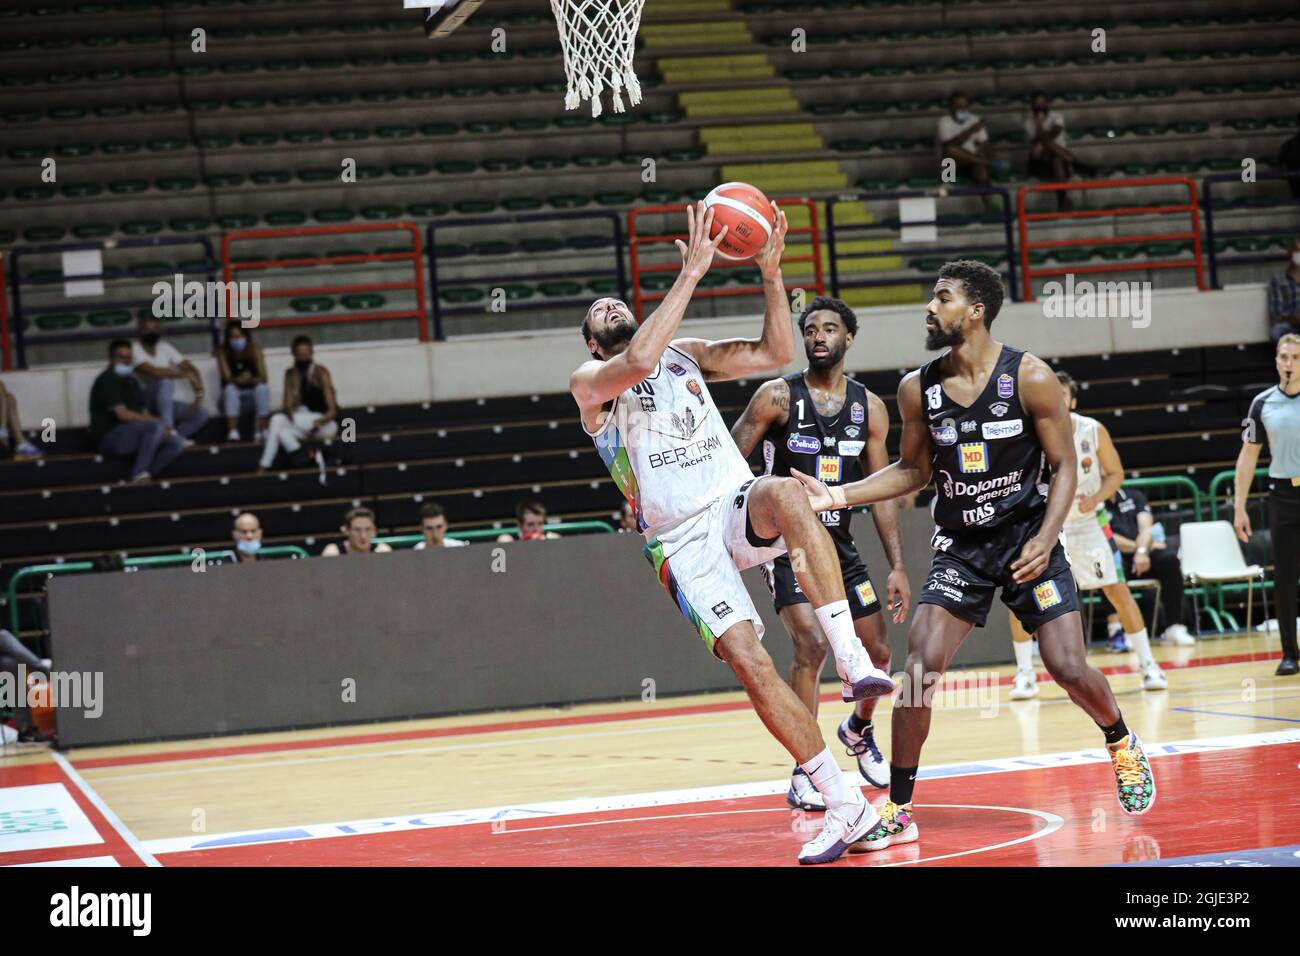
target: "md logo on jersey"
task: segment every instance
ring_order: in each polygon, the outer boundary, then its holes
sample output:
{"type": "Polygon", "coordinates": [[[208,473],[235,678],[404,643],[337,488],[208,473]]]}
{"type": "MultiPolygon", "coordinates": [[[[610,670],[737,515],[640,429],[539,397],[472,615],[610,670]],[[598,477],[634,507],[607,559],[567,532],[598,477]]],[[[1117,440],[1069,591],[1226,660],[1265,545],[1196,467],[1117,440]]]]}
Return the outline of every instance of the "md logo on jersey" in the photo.
{"type": "Polygon", "coordinates": [[[686,374],[686,370],[678,364],[674,363],[669,363],[665,366],[673,375],[682,376],[686,374]]]}
{"type": "Polygon", "coordinates": [[[1013,395],[1014,385],[1014,380],[1010,374],[1004,373],[998,376],[997,387],[997,393],[999,398],[1007,399],[1013,395]]]}
{"type": "Polygon", "coordinates": [[[930,429],[933,441],[937,444],[943,446],[949,446],[955,444],[958,439],[957,429],[951,425],[931,425],[930,429]]]}
{"type": "Polygon", "coordinates": [[[862,404],[855,402],[850,406],[850,419],[853,424],[860,425],[864,423],[865,419],[865,410],[862,404]]]}
{"type": "Polygon", "coordinates": [[[821,442],[817,437],[798,434],[790,434],[787,440],[787,447],[791,452],[807,454],[817,454],[821,449],[821,442]]]}
{"type": "Polygon", "coordinates": [[[819,455],[817,459],[817,480],[824,482],[839,482],[841,478],[841,457],[832,455],[819,455]]]}
{"type": "Polygon", "coordinates": [[[692,394],[696,396],[702,406],[705,404],[705,401],[700,384],[697,380],[692,378],[687,380],[687,390],[692,394]]]}
{"type": "Polygon", "coordinates": [[[987,444],[983,442],[972,442],[959,445],[960,463],[960,471],[964,474],[988,472],[988,461],[987,444]]]}
{"type": "Polygon", "coordinates": [[[1039,610],[1045,610],[1061,603],[1062,597],[1054,581],[1049,580],[1040,583],[1033,588],[1033,597],[1039,610]]]}
{"type": "Polygon", "coordinates": [[[982,423],[982,435],[984,439],[993,440],[1017,436],[1023,433],[1023,419],[1016,419],[1004,422],[988,422],[982,423]]]}
{"type": "Polygon", "coordinates": [[[868,580],[856,585],[855,592],[861,606],[868,607],[877,602],[877,598],[872,582],[868,580]]]}

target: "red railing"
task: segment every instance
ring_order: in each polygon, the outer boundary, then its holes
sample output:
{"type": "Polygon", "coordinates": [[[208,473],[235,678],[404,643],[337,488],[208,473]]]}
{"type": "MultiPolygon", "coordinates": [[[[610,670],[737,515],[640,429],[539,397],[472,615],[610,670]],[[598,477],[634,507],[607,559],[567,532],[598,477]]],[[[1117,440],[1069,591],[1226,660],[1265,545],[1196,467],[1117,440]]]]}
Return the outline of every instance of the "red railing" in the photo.
{"type": "Polygon", "coordinates": [[[298,318],[261,319],[259,326],[267,327],[354,322],[413,318],[418,320],[419,341],[428,341],[426,292],[423,271],[423,250],[419,226],[408,222],[329,226],[239,231],[225,234],[222,244],[223,281],[229,284],[236,271],[303,267],[319,265],[349,265],[367,263],[412,261],[415,275],[412,281],[329,285],[305,288],[261,290],[260,298],[280,298],[414,289],[417,299],[417,310],[331,314],[327,315],[315,314],[298,318]],[[304,256],[233,263],[230,256],[231,243],[242,240],[398,231],[410,233],[413,248],[408,252],[331,256],[304,256]]]}
{"type": "MultiPolygon", "coordinates": [[[[666,205],[635,207],[628,212],[628,236],[635,317],[638,322],[643,321],[643,303],[650,301],[657,301],[666,297],[667,291],[642,292],[641,273],[679,271],[682,265],[678,262],[643,266],[640,261],[640,246],[671,243],[678,239],[685,241],[690,237],[685,233],[638,236],[635,225],[639,216],[664,213],[685,212],[687,204],[666,205]]],[[[824,294],[821,258],[821,243],[816,204],[810,198],[776,199],[779,207],[804,206],[809,210],[809,226],[788,228],[786,239],[788,248],[791,236],[808,234],[811,239],[811,255],[783,256],[782,263],[813,262],[815,293],[824,294]]],[[[729,296],[762,293],[762,284],[727,288],[697,289],[692,297],[729,296]]],[[[710,269],[755,268],[751,260],[731,261],[718,258],[710,269]]],[[[787,290],[807,287],[807,283],[786,281],[785,286],[787,290]]]]}
{"type": "Polygon", "coordinates": [[[9,321],[8,292],[5,279],[4,254],[0,251],[0,368],[6,371],[12,370],[9,321]]]}
{"type": "Polygon", "coordinates": [[[1032,278],[1073,274],[1187,268],[1194,269],[1198,290],[1206,291],[1203,272],[1198,200],[1196,184],[1192,179],[1184,177],[1157,177],[1136,179],[1037,184],[1020,187],[1017,194],[1024,302],[1036,301],[1032,289],[1032,278]],[[1125,188],[1181,184],[1188,189],[1187,203],[1124,207],[1116,209],[1027,213],[1025,208],[1026,193],[1125,188]],[[1028,238],[1028,222],[1035,221],[1098,219],[1116,216],[1185,213],[1190,215],[1190,232],[1162,233],[1127,236],[1102,236],[1089,238],[1030,242],[1028,238]],[[1030,269],[1029,256],[1031,251],[1037,250],[1084,246],[1088,247],[1185,240],[1193,242],[1193,258],[1090,265],[1061,268],[1030,269]]]}

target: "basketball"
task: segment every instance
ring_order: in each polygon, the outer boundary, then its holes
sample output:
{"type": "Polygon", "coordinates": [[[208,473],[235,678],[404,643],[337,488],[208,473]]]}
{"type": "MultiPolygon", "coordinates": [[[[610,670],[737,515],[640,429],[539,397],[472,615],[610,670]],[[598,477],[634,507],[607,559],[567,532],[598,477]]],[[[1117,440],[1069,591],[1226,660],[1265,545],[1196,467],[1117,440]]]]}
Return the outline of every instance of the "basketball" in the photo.
{"type": "Polygon", "coordinates": [[[718,247],[718,254],[728,259],[739,261],[749,259],[759,252],[767,242],[776,224],[768,198],[757,187],[741,182],[728,182],[715,187],[704,199],[705,210],[714,209],[714,218],[709,238],[715,238],[723,226],[729,227],[726,236],[718,247]]]}

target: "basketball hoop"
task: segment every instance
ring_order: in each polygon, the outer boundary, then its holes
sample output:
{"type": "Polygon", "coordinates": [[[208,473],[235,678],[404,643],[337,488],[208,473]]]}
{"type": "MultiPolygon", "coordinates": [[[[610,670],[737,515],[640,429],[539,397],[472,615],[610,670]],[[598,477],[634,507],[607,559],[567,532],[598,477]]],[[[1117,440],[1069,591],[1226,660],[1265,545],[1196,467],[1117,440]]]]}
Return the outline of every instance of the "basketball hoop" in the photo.
{"type": "Polygon", "coordinates": [[[633,66],[636,34],[645,0],[550,0],[559,31],[568,86],[565,101],[566,109],[575,110],[583,99],[591,100],[593,118],[602,113],[601,96],[607,86],[610,90],[615,113],[626,111],[621,94],[625,90],[632,106],[641,101],[641,90],[633,66]]]}

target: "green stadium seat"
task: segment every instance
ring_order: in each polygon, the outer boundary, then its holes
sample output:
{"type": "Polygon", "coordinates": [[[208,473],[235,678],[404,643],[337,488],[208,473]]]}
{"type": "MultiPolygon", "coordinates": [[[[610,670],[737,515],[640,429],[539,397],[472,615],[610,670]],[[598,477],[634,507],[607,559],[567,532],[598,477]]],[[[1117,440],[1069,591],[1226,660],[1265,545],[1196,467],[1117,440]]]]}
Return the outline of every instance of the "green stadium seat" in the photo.
{"type": "Polygon", "coordinates": [[[299,210],[282,210],[269,213],[264,217],[266,223],[272,227],[281,228],[303,225],[306,221],[307,217],[305,213],[299,210]]]}
{"type": "Polygon", "coordinates": [[[611,295],[615,295],[619,293],[619,287],[618,280],[613,278],[598,278],[588,281],[587,286],[587,290],[595,294],[604,296],[611,295]]]}
{"type": "Polygon", "coordinates": [[[558,169],[562,168],[567,165],[567,158],[552,156],[550,157],[539,157],[531,159],[527,161],[530,168],[542,171],[558,169]]]}
{"type": "Polygon", "coordinates": [[[131,324],[133,320],[131,312],[125,309],[115,310],[98,310],[90,312],[87,317],[88,324],[97,328],[111,328],[131,324]]]}
{"type": "Polygon", "coordinates": [[[171,230],[178,232],[202,232],[211,228],[212,221],[205,217],[178,217],[170,220],[168,224],[171,230]]]}
{"type": "Polygon", "coordinates": [[[317,130],[304,130],[300,131],[293,131],[285,133],[283,137],[284,141],[296,145],[306,145],[319,143],[325,141],[325,135],[323,131],[317,130]]]}
{"type": "Polygon", "coordinates": [[[502,240],[490,240],[477,242],[470,244],[470,252],[475,255],[482,256],[491,256],[513,254],[517,249],[514,243],[502,240]]]}
{"type": "Polygon", "coordinates": [[[565,244],[560,240],[552,237],[533,237],[520,240],[519,246],[522,251],[534,254],[539,254],[556,251],[563,249],[565,244]]]}
{"type": "Polygon", "coordinates": [[[541,209],[543,205],[543,201],[537,197],[527,196],[518,196],[505,199],[502,203],[503,208],[510,212],[529,212],[541,209]]]}
{"type": "Polygon", "coordinates": [[[323,224],[336,224],[349,222],[356,218],[356,214],[353,210],[343,207],[331,208],[312,211],[312,219],[323,224]]]}
{"type": "Polygon", "coordinates": [[[137,237],[157,234],[163,230],[164,225],[161,221],[148,219],[126,221],[118,225],[123,234],[137,237]]]}
{"type": "Polygon", "coordinates": [[[474,304],[482,301],[487,297],[481,289],[463,286],[455,286],[438,290],[441,299],[452,304],[474,304]]]}
{"type": "Polygon", "coordinates": [[[74,329],[81,324],[81,316],[76,313],[57,313],[55,314],[41,315],[36,317],[35,322],[37,329],[48,332],[56,332],[74,329]]]}
{"type": "Polygon", "coordinates": [[[147,180],[139,179],[129,179],[125,180],[114,180],[109,182],[108,187],[110,192],[117,194],[137,194],[145,192],[150,188],[150,184],[147,180]]]}
{"type": "Polygon", "coordinates": [[[141,143],[132,141],[115,141],[113,142],[101,143],[99,148],[103,152],[112,155],[119,155],[137,153],[141,148],[141,143]]]}
{"type": "Polygon", "coordinates": [[[256,216],[249,214],[230,214],[218,217],[217,222],[220,227],[224,230],[241,230],[250,229],[257,225],[258,220],[256,216]]]}
{"type": "Polygon", "coordinates": [[[523,160],[510,158],[498,158],[486,160],[481,164],[483,170],[494,173],[509,172],[521,169],[523,166],[523,160]]]}
{"type": "Polygon", "coordinates": [[[444,216],[448,213],[450,208],[448,204],[440,202],[420,202],[406,206],[407,215],[417,218],[435,218],[444,216]]]}
{"type": "Polygon", "coordinates": [[[331,139],[338,141],[350,142],[367,140],[370,136],[370,131],[360,127],[347,127],[335,129],[328,132],[331,139]]]}
{"type": "Polygon", "coordinates": [[[502,286],[507,301],[514,301],[532,298],[536,294],[536,290],[532,286],[520,283],[507,283],[502,286]]]}
{"type": "Polygon", "coordinates": [[[548,204],[556,208],[563,209],[579,208],[588,205],[591,200],[590,196],[579,194],[559,194],[546,197],[548,204]]]}
{"type": "Polygon", "coordinates": [[[282,185],[291,182],[293,178],[293,174],[286,170],[265,170],[252,173],[249,178],[252,183],[259,185],[282,185]]]}
{"type": "Polygon", "coordinates": [[[380,206],[369,206],[361,209],[361,216],[368,220],[393,220],[401,218],[403,211],[399,206],[382,205],[380,206]]]}
{"type": "Polygon", "coordinates": [[[114,232],[114,227],[106,223],[87,223],[72,227],[72,233],[75,238],[82,239],[97,239],[106,237],[110,235],[114,232]]]}
{"type": "Polygon", "coordinates": [[[555,298],[579,296],[583,290],[583,284],[569,280],[555,280],[540,282],[538,288],[542,295],[555,298]]]}
{"type": "Polygon", "coordinates": [[[453,160],[440,162],[436,164],[437,172],[447,175],[466,175],[475,172],[476,168],[474,163],[466,161],[453,160]]]}
{"type": "Polygon", "coordinates": [[[441,122],[425,124],[420,127],[420,134],[427,136],[440,136],[453,135],[459,131],[459,127],[456,123],[441,122]]]}
{"type": "Polygon", "coordinates": [[[294,312],[309,314],[317,314],[327,312],[333,309],[336,301],[330,296],[309,296],[292,298],[289,303],[294,312]]]}
{"type": "Polygon", "coordinates": [[[389,167],[389,173],[394,176],[403,178],[418,177],[428,176],[432,170],[428,164],[422,163],[411,163],[400,163],[389,167]]]}
{"type": "Polygon", "coordinates": [[[337,180],[341,181],[341,171],[328,167],[318,167],[314,168],[297,170],[295,174],[300,182],[324,182],[337,180]]]}
{"type": "Polygon", "coordinates": [[[454,207],[457,212],[463,215],[479,215],[490,214],[496,210],[496,204],[489,200],[475,199],[477,200],[467,200],[455,203],[454,207]]]}
{"type": "Polygon", "coordinates": [[[195,179],[190,177],[166,177],[155,181],[155,185],[159,190],[167,192],[173,192],[188,191],[197,188],[199,182],[195,179]]]}
{"type": "Polygon", "coordinates": [[[383,308],[386,303],[386,298],[382,295],[375,293],[352,293],[342,295],[339,301],[343,308],[351,310],[364,311],[374,310],[383,308]]]}

